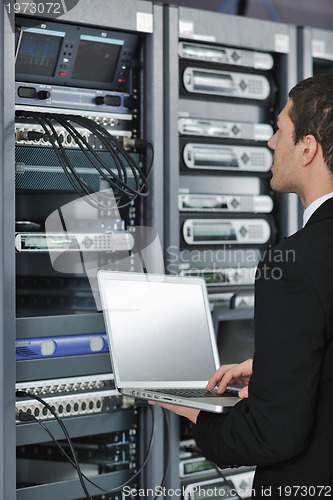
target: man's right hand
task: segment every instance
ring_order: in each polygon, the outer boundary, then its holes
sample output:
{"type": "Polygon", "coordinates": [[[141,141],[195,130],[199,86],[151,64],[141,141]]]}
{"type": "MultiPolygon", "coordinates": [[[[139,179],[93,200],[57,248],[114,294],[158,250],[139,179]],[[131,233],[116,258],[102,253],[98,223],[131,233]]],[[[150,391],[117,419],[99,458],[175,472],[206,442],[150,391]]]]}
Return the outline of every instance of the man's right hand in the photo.
{"type": "Polygon", "coordinates": [[[222,394],[226,389],[228,385],[233,384],[245,385],[238,393],[239,398],[248,398],[248,384],[252,374],[252,366],[253,360],[249,359],[239,364],[232,364],[222,365],[212,376],[209,380],[205,390],[210,391],[217,387],[217,393],[222,394]]]}

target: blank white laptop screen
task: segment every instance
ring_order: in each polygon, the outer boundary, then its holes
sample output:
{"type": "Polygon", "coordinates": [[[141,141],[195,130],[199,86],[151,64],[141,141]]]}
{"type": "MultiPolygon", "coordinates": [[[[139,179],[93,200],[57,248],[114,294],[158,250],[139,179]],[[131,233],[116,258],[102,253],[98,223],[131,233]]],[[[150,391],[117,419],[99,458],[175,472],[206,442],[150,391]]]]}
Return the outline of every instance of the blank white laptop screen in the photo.
{"type": "Polygon", "coordinates": [[[208,380],[219,365],[211,318],[203,280],[183,278],[174,279],[165,277],[164,281],[148,281],[150,275],[136,275],[131,273],[131,278],[127,279],[124,273],[114,273],[111,279],[107,279],[110,273],[101,271],[99,278],[103,307],[109,335],[110,346],[116,379],[119,387],[176,387],[199,387],[205,387],[208,380]]]}

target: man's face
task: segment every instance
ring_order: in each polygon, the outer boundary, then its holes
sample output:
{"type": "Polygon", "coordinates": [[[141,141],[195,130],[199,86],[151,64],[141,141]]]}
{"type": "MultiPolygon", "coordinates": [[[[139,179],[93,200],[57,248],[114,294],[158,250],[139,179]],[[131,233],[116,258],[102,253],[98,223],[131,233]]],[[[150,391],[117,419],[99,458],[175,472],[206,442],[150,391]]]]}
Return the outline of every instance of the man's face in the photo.
{"type": "Polygon", "coordinates": [[[272,173],[272,178],[270,184],[275,191],[282,192],[298,192],[299,174],[298,176],[299,159],[298,155],[299,149],[298,145],[295,145],[293,138],[294,126],[290,118],[289,113],[292,106],[292,102],[290,99],[279,115],[277,123],[277,129],[275,133],[267,143],[268,147],[273,150],[273,164],[271,169],[272,173]]]}

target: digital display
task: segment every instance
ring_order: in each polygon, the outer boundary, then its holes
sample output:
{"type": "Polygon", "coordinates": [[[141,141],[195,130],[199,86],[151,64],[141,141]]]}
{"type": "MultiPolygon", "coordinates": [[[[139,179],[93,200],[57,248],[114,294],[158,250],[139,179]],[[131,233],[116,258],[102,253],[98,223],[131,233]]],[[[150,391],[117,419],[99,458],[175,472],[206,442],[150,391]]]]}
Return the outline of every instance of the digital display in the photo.
{"type": "Polygon", "coordinates": [[[62,42],[65,35],[63,32],[49,31],[31,28],[21,32],[18,47],[16,61],[16,72],[45,77],[50,77],[54,76],[55,71],[62,42]]]}
{"type": "Polygon", "coordinates": [[[211,283],[227,283],[230,281],[228,277],[225,274],[221,273],[204,273],[202,277],[208,284],[211,283]]]}
{"type": "Polygon", "coordinates": [[[184,464],[184,473],[187,474],[191,474],[195,473],[214,469],[211,462],[207,460],[199,460],[201,461],[192,462],[188,462],[184,464]]]}
{"type": "Polygon", "coordinates": [[[214,240],[236,240],[237,238],[234,230],[232,226],[228,224],[218,223],[212,224],[198,223],[194,223],[193,226],[194,237],[194,241],[207,240],[205,239],[214,240]]]}
{"type": "MultiPolygon", "coordinates": [[[[75,100],[79,99],[76,88],[81,88],[125,93],[129,94],[136,83],[138,71],[132,71],[134,64],[139,38],[139,34],[121,32],[55,22],[42,22],[38,25],[35,20],[18,17],[15,20],[16,61],[15,74],[16,84],[31,83],[35,85],[47,85],[52,95],[52,103],[60,106],[70,98],[62,95],[59,87],[65,87],[72,88],[72,95],[75,100]]],[[[25,90],[21,90],[21,95],[17,95],[18,100],[24,99],[39,100],[39,87],[33,87],[36,91],[34,95],[24,95],[25,90]]],[[[119,96],[114,98],[110,95],[108,100],[104,105],[120,107],[119,96]]],[[[103,104],[102,102],[97,103],[93,97],[90,105],[103,104]]],[[[79,101],[79,106],[86,105],[82,96],[83,102],[79,101]]]]}
{"type": "Polygon", "coordinates": [[[230,281],[226,275],[220,272],[208,272],[202,271],[198,269],[198,270],[193,271],[186,273],[187,276],[194,277],[200,277],[204,279],[208,284],[211,283],[226,283],[230,281]]]}
{"type": "Polygon", "coordinates": [[[193,72],[194,78],[194,88],[198,90],[209,91],[210,89],[214,89],[219,91],[223,90],[225,92],[233,92],[235,89],[235,84],[230,74],[220,74],[206,73],[197,70],[193,72]]]}
{"type": "Polygon", "coordinates": [[[110,39],[104,39],[100,37],[81,35],[76,59],[72,75],[72,78],[76,80],[81,80],[110,83],[113,81],[118,61],[121,48],[124,43],[124,40],[110,39]]]}
{"type": "Polygon", "coordinates": [[[182,51],[181,56],[185,57],[208,60],[211,61],[215,61],[223,63],[228,63],[227,53],[224,49],[220,48],[220,49],[209,47],[197,46],[192,44],[184,43],[181,45],[182,51]]]}

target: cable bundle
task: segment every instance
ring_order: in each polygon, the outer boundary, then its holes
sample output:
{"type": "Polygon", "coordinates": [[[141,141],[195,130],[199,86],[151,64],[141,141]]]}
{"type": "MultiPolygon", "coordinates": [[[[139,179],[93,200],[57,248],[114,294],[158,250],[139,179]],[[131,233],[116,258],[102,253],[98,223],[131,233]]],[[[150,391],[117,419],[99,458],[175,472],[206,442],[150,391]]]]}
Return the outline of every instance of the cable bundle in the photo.
{"type": "Polygon", "coordinates": [[[45,138],[49,141],[70,184],[80,197],[84,197],[89,204],[96,208],[111,208],[108,204],[109,198],[98,192],[80,176],[70,160],[56,126],[60,125],[69,135],[101,177],[112,188],[119,209],[127,206],[138,197],[147,197],[149,193],[148,179],[151,171],[153,160],[153,148],[149,142],[141,140],[133,139],[134,147],[149,148],[151,152],[151,160],[146,175],[141,167],[136,164],[132,157],[128,152],[104,127],[85,117],[53,113],[44,113],[29,111],[18,111],[16,116],[35,119],[43,129],[45,138]],[[77,128],[77,126],[86,129],[96,137],[110,156],[112,166],[106,163],[77,128]],[[130,184],[131,177],[132,187],[130,184]]]}

